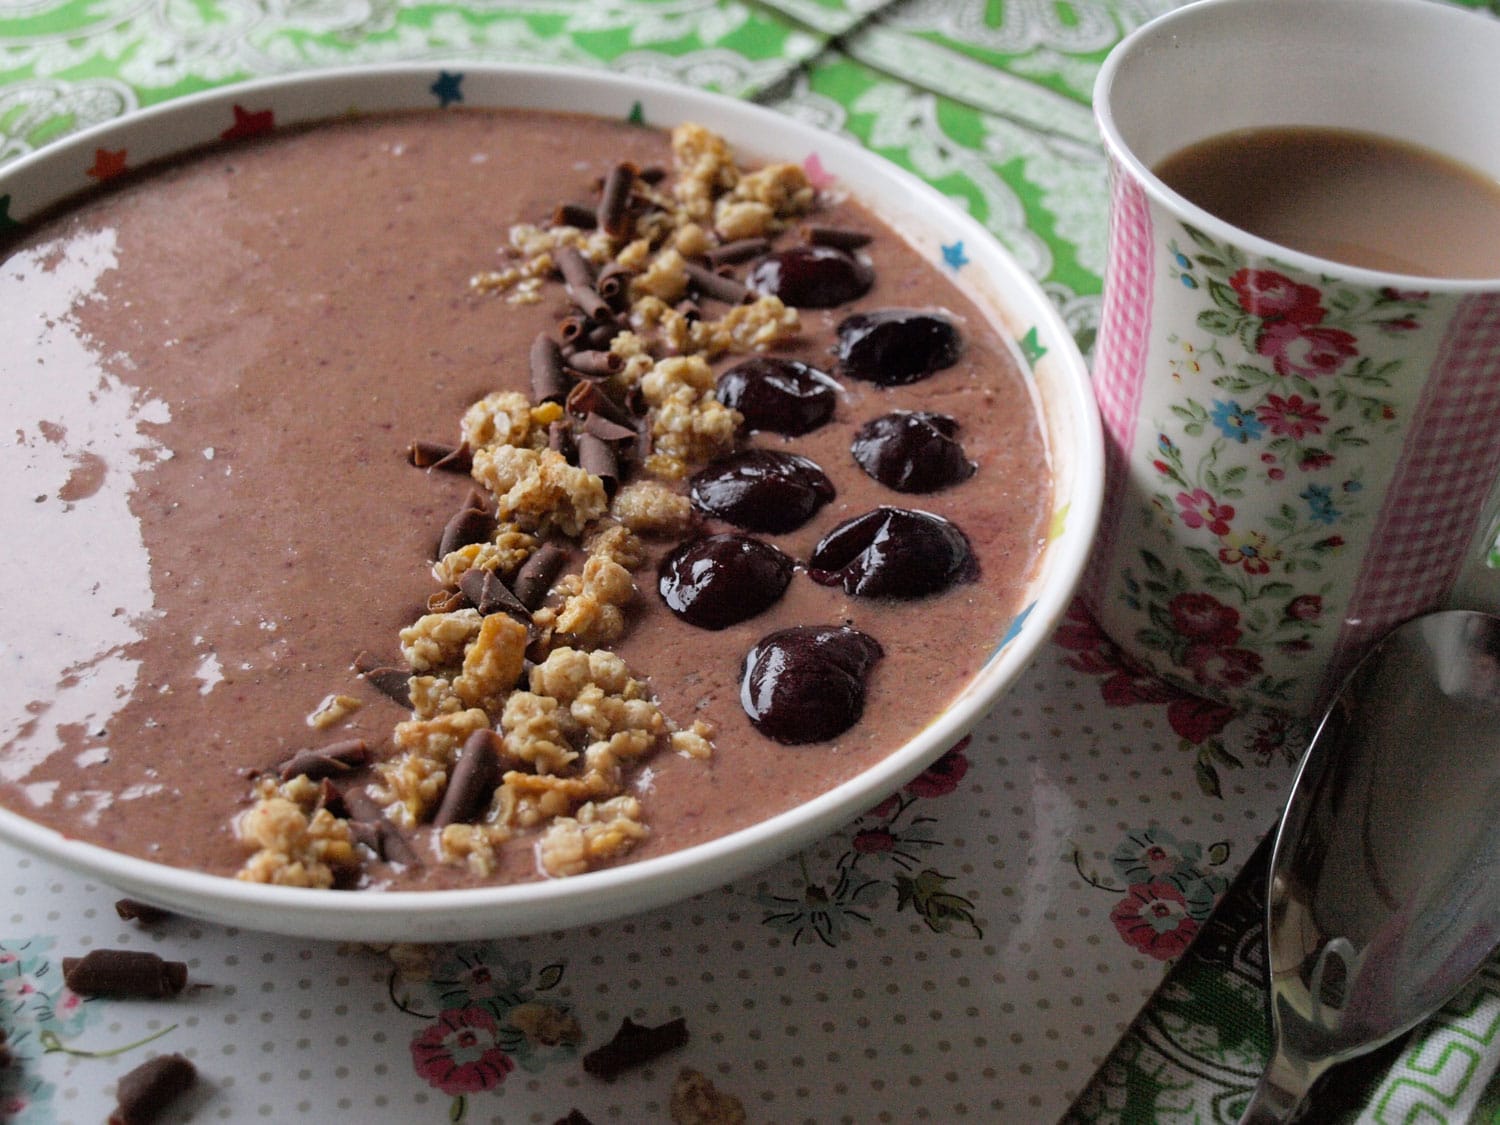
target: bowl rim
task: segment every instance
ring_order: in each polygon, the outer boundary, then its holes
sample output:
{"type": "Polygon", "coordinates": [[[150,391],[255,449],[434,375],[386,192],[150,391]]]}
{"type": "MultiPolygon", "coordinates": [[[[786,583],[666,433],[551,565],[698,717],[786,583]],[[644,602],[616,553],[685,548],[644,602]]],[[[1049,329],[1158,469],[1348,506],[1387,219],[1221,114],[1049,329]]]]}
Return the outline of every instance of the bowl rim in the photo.
{"type": "MultiPolygon", "coordinates": [[[[174,126],[263,97],[316,95],[365,88],[379,92],[404,79],[427,79],[456,72],[489,88],[515,90],[516,100],[481,99],[468,104],[484,107],[568,108],[581,97],[605,94],[648,107],[646,121],[661,127],[692,119],[729,134],[733,146],[773,158],[792,146],[739,139],[782,134],[841,166],[874,171],[911,203],[911,215],[883,218],[910,240],[916,214],[961,237],[982,287],[962,276],[950,277],[988,313],[1036,385],[1043,365],[1069,442],[1066,496],[1053,495],[1053,519],[1065,510],[1065,526],[1046,543],[1015,619],[984,664],[927,725],[872,766],[802,804],[725,835],[654,857],[568,877],[472,888],[356,892],[264,885],[159,863],[74,839],[0,806],[0,840],[164,907],[205,920],[293,936],[369,940],[459,940],[536,933],[605,921],[688,898],[762,869],[838,829],[926,768],[981,720],[1028,666],[1064,615],[1082,578],[1102,507],[1104,466],[1102,431],[1084,360],[1053,301],[978,221],[934,188],[858,143],[758,105],[703,90],[612,72],[563,67],[438,60],[427,62],[354,65],[254,79],[174,98],[72,134],[0,167],[0,203],[17,184],[43,180],[74,158],[130,135],[170,134],[174,126]],[[1027,362],[1003,319],[1020,305],[1046,348],[1045,358],[1027,362]]],[[[1040,419],[1056,471],[1056,417],[1040,419]]],[[[56,193],[26,213],[38,214],[72,196],[56,193]]],[[[338,117],[326,109],[321,113],[277,121],[277,125],[338,117]]],[[[201,146],[202,140],[169,146],[168,152],[186,152],[201,146]]],[[[378,112],[387,106],[359,104],[359,112],[378,112]]],[[[871,194],[855,186],[849,194],[866,199],[871,194]]],[[[347,94],[328,104],[351,106],[347,94]]]]}

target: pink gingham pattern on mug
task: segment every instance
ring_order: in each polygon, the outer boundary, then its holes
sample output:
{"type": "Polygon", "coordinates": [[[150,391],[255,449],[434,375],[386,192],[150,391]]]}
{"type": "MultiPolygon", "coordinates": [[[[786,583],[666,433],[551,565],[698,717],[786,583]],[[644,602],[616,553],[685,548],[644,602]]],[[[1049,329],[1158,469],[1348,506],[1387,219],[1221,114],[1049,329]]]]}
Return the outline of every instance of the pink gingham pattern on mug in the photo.
{"type": "Polygon", "coordinates": [[[1463,300],[1448,326],[1432,370],[1442,374],[1431,382],[1406,434],[1405,447],[1371,538],[1371,554],[1349,603],[1329,674],[1336,680],[1363,648],[1400,622],[1443,601],[1463,566],[1476,511],[1483,505],[1500,472],[1500,294],[1476,294],[1463,300]]]}

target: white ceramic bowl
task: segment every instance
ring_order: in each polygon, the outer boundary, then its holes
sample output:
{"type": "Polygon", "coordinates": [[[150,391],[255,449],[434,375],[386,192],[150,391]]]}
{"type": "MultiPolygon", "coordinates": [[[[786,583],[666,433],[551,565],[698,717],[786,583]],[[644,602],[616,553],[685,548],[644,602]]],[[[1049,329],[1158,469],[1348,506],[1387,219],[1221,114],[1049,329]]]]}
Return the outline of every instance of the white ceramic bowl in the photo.
{"type": "Polygon", "coordinates": [[[216,141],[239,107],[274,110],[277,126],[327,118],[331,109],[373,111],[435,107],[434,83],[445,73],[461,73],[464,106],[529,107],[594,113],[638,105],[645,122],[664,128],[691,119],[722,133],[744,156],[802,161],[810,155],[933,260],[942,261],[941,248],[961,242],[967,260],[956,279],[1016,345],[1016,356],[1033,374],[1055,479],[1053,533],[1015,619],[983,666],[930,725],[875,766],[811,801],[744,830],[666,856],[567,878],[471,890],[349,893],[259,885],[156,864],[68,838],[0,808],[0,839],[166,908],[216,922],[305,937],[405,941],[459,940],[529,933],[605,920],[691,896],[755,871],[827,835],[915,776],[971,729],[1010,687],[1055,629],[1081,576],[1098,520],[1102,486],[1102,444],[1087,369],[1067,329],[1048,298],[980,225],[940,193],[857,145],[756,106],[715,95],[603,73],[466,64],[460,66],[408,65],[336,70],[238,85],[180,99],[70,137],[0,170],[0,199],[9,196],[8,215],[18,222],[93,184],[86,174],[96,150],[128,149],[134,166],[216,141]],[[1018,343],[1032,331],[1039,359],[1028,364],[1018,343]]]}

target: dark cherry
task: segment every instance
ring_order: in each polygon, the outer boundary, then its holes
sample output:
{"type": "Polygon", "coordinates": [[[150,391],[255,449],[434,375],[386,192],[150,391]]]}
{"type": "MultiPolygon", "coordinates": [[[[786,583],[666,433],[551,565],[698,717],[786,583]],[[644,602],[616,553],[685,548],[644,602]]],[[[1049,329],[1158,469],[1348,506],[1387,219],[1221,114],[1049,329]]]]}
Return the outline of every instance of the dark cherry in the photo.
{"type": "Polygon", "coordinates": [[[785,452],[752,448],[717,460],[690,478],[691,503],[701,512],[755,532],[779,533],[791,531],[803,525],[818,509],[835,495],[835,488],[820,466],[806,457],[785,452]]]}
{"type": "Polygon", "coordinates": [[[860,297],[870,289],[874,279],[873,271],[867,262],[841,249],[829,246],[806,245],[775,252],[760,259],[750,267],[745,280],[746,286],[759,294],[779,297],[786,305],[799,308],[832,308],[860,297]]]}
{"type": "Polygon", "coordinates": [[[955,439],[959,423],[950,416],[929,412],[896,411],[871,420],[859,429],[851,446],[853,457],[868,475],[893,490],[909,493],[926,493],[936,491],[968,479],[976,470],[975,464],[966,458],[961,444],[955,439]]]}
{"type": "Polygon", "coordinates": [[[850,627],[802,626],[777,631],[763,638],[745,657],[741,687],[741,703],[752,724],[764,735],[784,744],[804,744],[832,739],[858,721],[864,710],[866,678],[871,667],[885,654],[875,639],[850,627]]]}
{"type": "Polygon", "coordinates": [[[884,506],[839,524],[819,541],[809,561],[807,573],[814,581],[827,586],[840,586],[851,595],[912,599],[939,592],[956,582],[974,580],[979,570],[966,535],[953,523],[932,513],[884,506]]]}
{"type": "Polygon", "coordinates": [[[800,361],[775,357],[753,357],[727,370],[717,379],[716,394],[719,401],[744,415],[746,428],[793,436],[802,435],[820,427],[830,420],[835,410],[839,384],[826,373],[800,361]]]}
{"type": "Polygon", "coordinates": [[[737,532],[698,537],[681,544],[660,564],[658,587],[662,600],[675,615],[692,625],[709,630],[719,630],[759,614],[780,599],[793,575],[794,562],[776,547],[737,532]]]}
{"type": "Polygon", "coordinates": [[[835,350],[842,372],[853,377],[887,386],[916,382],[954,364],[962,351],[962,338],[952,320],[941,311],[930,309],[888,308],[849,315],[839,324],[835,350]]]}

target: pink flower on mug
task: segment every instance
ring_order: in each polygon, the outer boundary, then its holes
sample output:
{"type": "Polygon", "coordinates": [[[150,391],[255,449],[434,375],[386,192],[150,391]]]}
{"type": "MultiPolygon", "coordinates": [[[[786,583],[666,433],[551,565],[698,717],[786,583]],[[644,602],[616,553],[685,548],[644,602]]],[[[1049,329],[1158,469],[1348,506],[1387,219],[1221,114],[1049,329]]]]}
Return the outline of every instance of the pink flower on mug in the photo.
{"type": "Polygon", "coordinates": [[[1295,597],[1288,602],[1284,610],[1284,618],[1289,621],[1310,621],[1318,619],[1321,615],[1323,606],[1321,596],[1312,594],[1306,594],[1295,597]]]}
{"type": "Polygon", "coordinates": [[[963,751],[971,740],[967,735],[906,786],[907,792],[919,797],[934,798],[946,795],[954,791],[967,772],[969,763],[963,751]]]}
{"type": "Polygon", "coordinates": [[[1302,325],[1314,325],[1321,322],[1325,314],[1321,301],[1321,295],[1317,288],[1300,284],[1280,273],[1271,270],[1246,268],[1238,271],[1228,281],[1238,295],[1241,307],[1248,313],[1266,320],[1280,320],[1302,325]]]}
{"type": "Polygon", "coordinates": [[[1238,642],[1241,636],[1238,611],[1208,594],[1188,592],[1174,596],[1168,606],[1174,632],[1187,639],[1217,647],[1230,646],[1238,642]]]}
{"type": "Polygon", "coordinates": [[[451,1096],[488,1090],[500,1084],[515,1067],[514,1061],[498,1044],[498,1026],[494,1016],[481,1007],[445,1010],[423,1031],[412,1040],[410,1048],[416,1073],[434,1087],[451,1096]]]}
{"type": "Polygon", "coordinates": [[[1321,433],[1329,418],[1323,413],[1320,402],[1304,400],[1301,395],[1293,394],[1284,398],[1275,394],[1268,394],[1264,402],[1257,407],[1257,417],[1277,436],[1286,436],[1299,441],[1307,436],[1321,433]]]}
{"type": "Polygon", "coordinates": [[[1110,918],[1123,939],[1134,948],[1159,960],[1167,960],[1179,954],[1189,945],[1199,928],[1199,923],[1191,916],[1185,897],[1174,885],[1165,882],[1132,885],[1126,895],[1111,912],[1110,918]]]}
{"type": "Polygon", "coordinates": [[[1191,671],[1196,682],[1206,687],[1238,688],[1258,679],[1263,669],[1259,653],[1245,649],[1219,647],[1203,644],[1189,646],[1183,662],[1191,671]]]}
{"type": "Polygon", "coordinates": [[[1199,488],[1190,493],[1180,492],[1176,497],[1182,521],[1187,527],[1195,529],[1206,527],[1215,536],[1226,536],[1230,530],[1230,523],[1235,513],[1234,506],[1218,504],[1207,490],[1199,488]]]}
{"type": "Polygon", "coordinates": [[[1276,373],[1283,376],[1300,376],[1308,379],[1334,374],[1351,358],[1358,354],[1356,337],[1341,329],[1283,321],[1268,321],[1263,327],[1256,344],[1258,353],[1271,359],[1276,373]]]}
{"type": "Polygon", "coordinates": [[[1273,545],[1262,532],[1235,532],[1226,538],[1226,545],[1218,553],[1220,561],[1230,566],[1241,565],[1247,574],[1262,575],[1269,573],[1272,564],[1282,558],[1280,550],[1273,545]]]}

